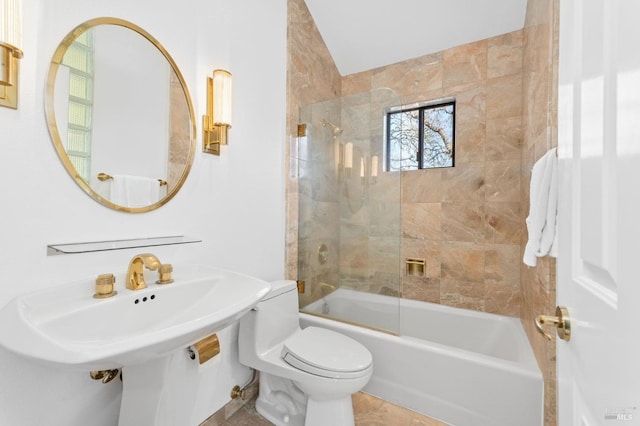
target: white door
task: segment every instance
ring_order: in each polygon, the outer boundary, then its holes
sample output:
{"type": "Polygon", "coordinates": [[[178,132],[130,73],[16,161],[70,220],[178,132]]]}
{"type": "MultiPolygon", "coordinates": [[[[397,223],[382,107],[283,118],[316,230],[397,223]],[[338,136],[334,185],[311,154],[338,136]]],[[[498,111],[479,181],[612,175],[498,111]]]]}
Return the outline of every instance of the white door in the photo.
{"type": "Polygon", "coordinates": [[[557,340],[559,425],[640,425],[640,0],[560,0],[559,151],[560,191],[559,220],[559,250],[557,284],[557,304],[568,307],[572,328],[570,341],[557,340]]]}

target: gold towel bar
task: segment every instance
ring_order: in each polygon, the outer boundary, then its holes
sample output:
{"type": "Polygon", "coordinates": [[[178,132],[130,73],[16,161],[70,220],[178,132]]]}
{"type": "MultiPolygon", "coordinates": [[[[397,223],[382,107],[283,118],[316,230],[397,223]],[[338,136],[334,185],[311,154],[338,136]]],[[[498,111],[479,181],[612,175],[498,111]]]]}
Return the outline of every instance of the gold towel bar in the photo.
{"type": "MultiPolygon", "coordinates": [[[[113,179],[113,177],[112,176],[105,173],[99,173],[98,176],[97,176],[100,181],[105,181],[113,179]]],[[[159,183],[160,186],[164,186],[167,185],[167,181],[166,181],[162,179],[157,179],[159,183]]]]}

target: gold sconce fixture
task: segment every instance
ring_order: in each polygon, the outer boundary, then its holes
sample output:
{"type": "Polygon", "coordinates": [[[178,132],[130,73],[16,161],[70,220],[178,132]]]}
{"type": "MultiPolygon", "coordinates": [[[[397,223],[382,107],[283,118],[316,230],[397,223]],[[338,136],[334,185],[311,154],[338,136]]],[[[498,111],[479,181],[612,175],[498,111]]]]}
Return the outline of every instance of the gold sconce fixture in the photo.
{"type": "Polygon", "coordinates": [[[207,108],[206,115],[203,116],[203,151],[215,155],[220,155],[220,145],[226,145],[228,142],[228,131],[231,126],[231,113],[232,85],[231,74],[227,71],[218,69],[213,71],[213,76],[207,78],[207,108]]]}
{"type": "Polygon", "coordinates": [[[20,0],[0,0],[0,106],[17,109],[19,59],[23,57],[23,52],[20,48],[21,44],[21,5],[20,0]]]}

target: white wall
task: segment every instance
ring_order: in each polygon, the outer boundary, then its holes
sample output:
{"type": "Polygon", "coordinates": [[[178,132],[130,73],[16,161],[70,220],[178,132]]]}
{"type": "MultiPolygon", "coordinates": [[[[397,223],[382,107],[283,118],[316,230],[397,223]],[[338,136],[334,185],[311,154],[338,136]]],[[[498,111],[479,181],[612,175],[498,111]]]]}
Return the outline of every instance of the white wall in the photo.
{"type": "MultiPolygon", "coordinates": [[[[19,110],[0,108],[0,200],[0,306],[17,294],[111,271],[123,271],[137,250],[46,257],[46,244],[121,238],[186,234],[203,238],[203,244],[152,249],[164,263],[202,262],[255,275],[268,281],[284,277],[284,195],[283,148],[285,129],[286,37],[286,0],[187,0],[176,2],[165,0],[23,0],[24,44],[25,57],[21,61],[19,110]],[[205,76],[215,68],[227,68],[234,74],[234,121],[229,143],[219,158],[197,152],[190,176],[176,198],[154,212],[132,215],[109,210],[89,198],[71,179],[59,161],[51,144],[44,118],[44,86],[48,64],[58,42],[78,23],[98,16],[115,16],[134,22],[155,36],[168,50],[184,74],[194,103],[200,144],[201,118],[205,103],[205,76]]],[[[0,350],[0,425],[115,425],[119,400],[119,384],[104,385],[90,380],[87,374],[61,372],[0,350]]],[[[236,362],[235,350],[237,326],[220,333],[223,354],[200,373],[194,423],[226,404],[231,386],[248,379],[250,372],[236,362]]]]}

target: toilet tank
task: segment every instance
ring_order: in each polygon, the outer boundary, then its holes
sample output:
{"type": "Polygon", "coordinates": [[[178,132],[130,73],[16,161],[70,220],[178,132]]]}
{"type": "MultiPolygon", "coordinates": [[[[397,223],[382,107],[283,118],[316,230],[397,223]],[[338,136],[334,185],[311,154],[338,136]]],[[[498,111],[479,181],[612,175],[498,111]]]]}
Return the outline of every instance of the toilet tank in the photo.
{"type": "Polygon", "coordinates": [[[256,354],[261,354],[280,344],[292,334],[300,329],[299,323],[298,298],[297,286],[295,281],[282,281],[271,282],[272,289],[255,307],[240,320],[240,340],[239,338],[241,356],[244,351],[250,351],[256,354]]]}

